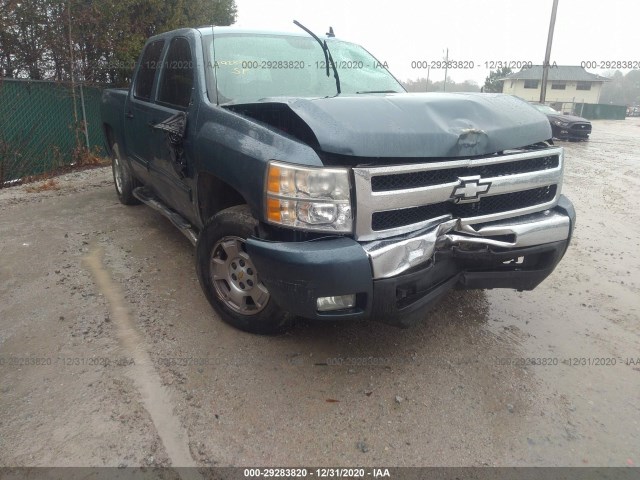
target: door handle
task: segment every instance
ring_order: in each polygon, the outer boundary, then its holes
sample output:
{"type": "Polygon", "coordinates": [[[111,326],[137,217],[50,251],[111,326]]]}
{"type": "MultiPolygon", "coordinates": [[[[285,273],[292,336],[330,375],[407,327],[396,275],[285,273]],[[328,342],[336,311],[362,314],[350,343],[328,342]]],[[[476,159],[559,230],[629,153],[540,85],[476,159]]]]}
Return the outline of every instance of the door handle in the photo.
{"type": "Polygon", "coordinates": [[[126,112],[125,115],[126,118],[130,119],[134,118],[134,116],[132,112],[126,112]]]}

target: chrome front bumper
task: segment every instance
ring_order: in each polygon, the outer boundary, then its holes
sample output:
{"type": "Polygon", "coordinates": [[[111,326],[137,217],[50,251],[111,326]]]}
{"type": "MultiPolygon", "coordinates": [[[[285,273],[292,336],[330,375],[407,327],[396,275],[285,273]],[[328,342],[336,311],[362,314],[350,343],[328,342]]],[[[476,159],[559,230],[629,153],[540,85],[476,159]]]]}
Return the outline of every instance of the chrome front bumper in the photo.
{"type": "Polygon", "coordinates": [[[450,248],[455,246],[468,250],[482,250],[490,247],[506,249],[528,247],[565,240],[571,236],[572,218],[562,210],[554,209],[541,212],[483,224],[465,225],[458,219],[452,219],[444,222],[435,227],[398,238],[379,240],[361,244],[370,259],[374,279],[390,278],[429,261],[437,250],[450,248]]]}

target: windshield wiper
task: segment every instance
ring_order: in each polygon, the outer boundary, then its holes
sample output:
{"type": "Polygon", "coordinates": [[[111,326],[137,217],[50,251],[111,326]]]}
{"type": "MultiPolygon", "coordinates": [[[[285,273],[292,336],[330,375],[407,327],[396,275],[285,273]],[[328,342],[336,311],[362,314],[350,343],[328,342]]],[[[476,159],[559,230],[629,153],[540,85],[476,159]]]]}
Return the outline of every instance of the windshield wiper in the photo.
{"type": "Polygon", "coordinates": [[[330,77],[329,69],[329,65],[331,65],[336,83],[337,94],[341,94],[341,89],[340,84],[339,75],[330,51],[327,44],[326,39],[324,42],[316,35],[313,32],[296,20],[294,20],[293,23],[305,31],[315,39],[320,45],[324,53],[325,59],[326,71],[326,75],[330,77]]]}
{"type": "Polygon", "coordinates": [[[394,90],[380,90],[374,91],[376,90],[372,91],[358,91],[355,93],[360,94],[368,94],[387,93],[400,93],[394,90]]]}

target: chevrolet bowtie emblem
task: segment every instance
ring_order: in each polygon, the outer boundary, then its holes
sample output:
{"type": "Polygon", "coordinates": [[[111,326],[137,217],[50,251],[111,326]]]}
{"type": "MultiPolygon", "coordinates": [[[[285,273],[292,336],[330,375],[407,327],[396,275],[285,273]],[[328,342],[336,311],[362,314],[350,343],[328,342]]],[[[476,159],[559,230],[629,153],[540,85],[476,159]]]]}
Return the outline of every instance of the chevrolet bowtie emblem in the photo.
{"type": "Polygon", "coordinates": [[[480,176],[470,176],[468,177],[458,177],[459,184],[454,188],[450,198],[455,203],[465,203],[476,202],[480,200],[480,196],[487,194],[492,183],[487,181],[482,181],[480,176]]]}

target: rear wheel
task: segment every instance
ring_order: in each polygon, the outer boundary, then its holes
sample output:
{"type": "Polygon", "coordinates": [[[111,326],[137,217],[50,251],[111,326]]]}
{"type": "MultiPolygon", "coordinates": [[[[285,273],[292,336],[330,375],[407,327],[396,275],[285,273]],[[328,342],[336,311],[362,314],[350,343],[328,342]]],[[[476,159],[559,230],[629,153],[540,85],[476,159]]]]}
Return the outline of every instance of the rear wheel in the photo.
{"type": "Polygon", "coordinates": [[[128,205],[133,205],[141,203],[133,196],[133,191],[139,184],[132,174],[128,165],[123,159],[121,155],[118,143],[114,142],[111,147],[112,155],[112,170],[116,192],[121,203],[128,205]]]}
{"type": "Polygon", "coordinates": [[[293,324],[293,318],[277,306],[271,297],[246,249],[246,241],[254,232],[257,222],[246,205],[241,205],[228,208],[218,213],[208,221],[200,235],[197,247],[197,271],[200,283],[208,300],[220,315],[224,321],[235,327],[248,332],[262,334],[273,334],[283,332],[291,328],[293,324]]]}

